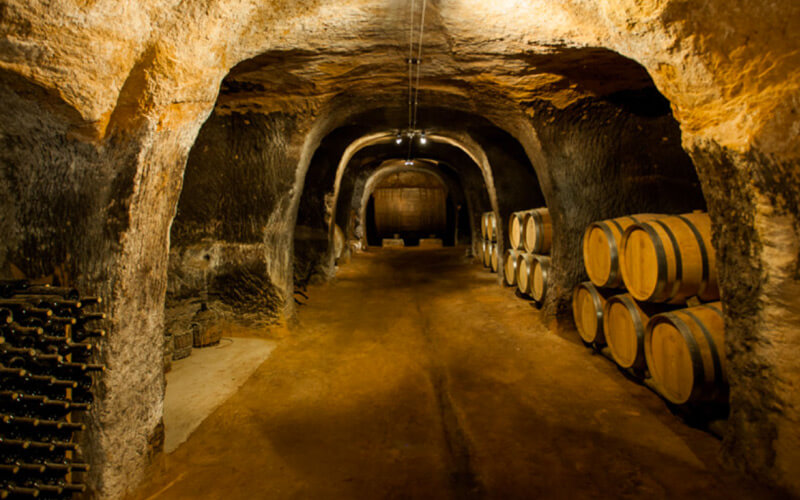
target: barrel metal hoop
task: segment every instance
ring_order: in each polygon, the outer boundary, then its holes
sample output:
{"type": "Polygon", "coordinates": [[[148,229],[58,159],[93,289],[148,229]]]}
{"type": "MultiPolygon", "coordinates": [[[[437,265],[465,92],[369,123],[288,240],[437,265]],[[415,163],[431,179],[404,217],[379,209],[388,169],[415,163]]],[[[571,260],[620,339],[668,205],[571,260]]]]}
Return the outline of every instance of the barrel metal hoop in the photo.
{"type": "Polygon", "coordinates": [[[604,222],[609,222],[613,224],[619,231],[621,234],[624,233],[624,229],[622,227],[616,219],[611,219],[609,220],[604,222]]]}
{"type": "MultiPolygon", "coordinates": [[[[623,295],[619,297],[619,301],[626,307],[631,314],[637,335],[640,340],[643,340],[646,326],[642,323],[640,315],[638,310],[635,304],[631,298],[623,295]]],[[[641,343],[640,345],[640,351],[641,349],[641,343]]]]}
{"type": "Polygon", "coordinates": [[[599,298],[601,298],[599,294],[594,286],[585,287],[589,292],[592,297],[593,303],[595,307],[595,313],[597,320],[597,330],[595,333],[595,339],[604,332],[603,321],[603,308],[599,298]]]}
{"type": "Polygon", "coordinates": [[[542,231],[538,230],[543,226],[543,221],[540,213],[538,210],[534,210],[531,215],[534,219],[536,223],[535,226],[538,229],[535,233],[536,239],[535,239],[533,251],[536,252],[540,251],[543,244],[541,233],[542,231]]]}
{"type": "MultiPolygon", "coordinates": [[[[537,301],[543,304],[547,296],[548,286],[549,264],[545,264],[541,259],[537,258],[536,259],[539,263],[542,270],[542,297],[537,301]]],[[[531,273],[530,278],[533,279],[533,273],[531,273]]],[[[531,291],[533,291],[532,288],[531,286],[531,291]]]]}
{"type": "Polygon", "coordinates": [[[624,368],[629,368],[635,366],[640,363],[644,355],[644,349],[646,325],[642,323],[640,315],[635,303],[631,297],[625,295],[621,295],[616,297],[620,303],[624,305],[629,312],[633,322],[636,335],[638,340],[637,345],[637,351],[634,359],[630,366],[624,368]]]}
{"type": "MultiPolygon", "coordinates": [[[[718,351],[710,332],[709,331],[706,326],[694,313],[687,309],[687,310],[682,311],[688,316],[692,318],[701,330],[709,346],[709,348],[712,358],[712,362],[714,369],[715,381],[718,381],[722,379],[722,366],[718,351]]],[[[708,388],[709,390],[713,390],[713,386],[708,388]]],[[[703,382],[707,382],[705,378],[703,382]]]]}
{"type": "Polygon", "coordinates": [[[516,284],[511,282],[507,268],[509,259],[512,259],[512,266],[513,272],[511,273],[514,277],[514,281],[516,281],[517,255],[515,255],[516,251],[512,249],[508,249],[510,250],[506,250],[506,254],[503,262],[504,278],[505,283],[510,286],[516,284]]]}
{"type": "Polygon", "coordinates": [[[513,232],[513,228],[514,222],[518,214],[518,212],[514,212],[510,215],[508,225],[508,232],[509,242],[511,247],[515,247],[515,246],[511,240],[513,232]]]}
{"type": "Polygon", "coordinates": [[[619,255],[617,243],[612,244],[615,240],[613,234],[606,224],[599,223],[596,227],[600,227],[606,236],[609,244],[609,253],[611,261],[611,265],[609,270],[609,274],[602,286],[609,286],[614,283],[617,283],[619,278],[619,255]]]}
{"type": "Polygon", "coordinates": [[[676,270],[675,279],[672,289],[668,297],[670,299],[675,297],[682,284],[683,276],[683,267],[681,250],[675,237],[674,234],[667,224],[660,220],[653,221],[663,228],[674,250],[676,270]]]}
{"type": "Polygon", "coordinates": [[[683,215],[678,215],[676,216],[689,227],[695,237],[699,247],[701,256],[702,266],[702,280],[699,287],[698,295],[704,292],[708,284],[710,270],[709,267],[709,261],[708,252],[702,237],[699,231],[693,223],[683,215]]]}
{"type": "Polygon", "coordinates": [[[633,228],[639,228],[645,231],[648,235],[653,243],[656,253],[656,257],[659,271],[658,273],[656,286],[652,293],[644,300],[649,301],[659,296],[666,286],[667,279],[666,275],[667,271],[667,262],[665,249],[658,235],[649,223],[643,223],[630,226],[626,232],[628,236],[633,228]],[[663,268],[663,274],[660,272],[663,268]]]}
{"type": "Polygon", "coordinates": [[[688,345],[694,371],[696,375],[693,381],[693,387],[689,399],[693,397],[699,389],[697,380],[701,380],[705,381],[705,371],[700,354],[698,345],[688,326],[680,317],[673,313],[664,313],[662,316],[669,319],[671,323],[681,334],[688,345]]]}
{"type": "Polygon", "coordinates": [[[710,303],[706,304],[702,304],[701,308],[702,307],[704,307],[712,310],[719,314],[724,320],[723,312],[722,309],[716,306],[716,304],[710,303]]]}
{"type": "Polygon", "coordinates": [[[530,284],[532,264],[533,260],[532,254],[525,253],[521,259],[525,261],[527,275],[524,280],[520,280],[519,274],[517,278],[518,282],[518,289],[521,283],[525,289],[520,291],[524,294],[530,294],[531,290],[530,284]]]}

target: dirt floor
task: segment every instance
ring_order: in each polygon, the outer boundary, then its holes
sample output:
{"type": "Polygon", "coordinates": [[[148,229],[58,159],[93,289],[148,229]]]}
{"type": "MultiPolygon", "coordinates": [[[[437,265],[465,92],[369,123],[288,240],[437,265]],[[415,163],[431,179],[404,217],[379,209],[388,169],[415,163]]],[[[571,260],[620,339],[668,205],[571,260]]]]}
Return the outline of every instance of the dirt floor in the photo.
{"type": "Polygon", "coordinates": [[[585,349],[574,331],[551,332],[531,305],[497,283],[496,276],[465,260],[463,249],[423,250],[371,250],[341,268],[334,283],[311,288],[307,305],[300,307],[298,328],[280,344],[240,390],[212,414],[183,445],[156,464],[149,482],[135,498],[283,499],[484,498],[768,498],[771,493],[721,470],[717,462],[719,440],[683,424],[651,391],[623,377],[611,363],[585,349]]]}

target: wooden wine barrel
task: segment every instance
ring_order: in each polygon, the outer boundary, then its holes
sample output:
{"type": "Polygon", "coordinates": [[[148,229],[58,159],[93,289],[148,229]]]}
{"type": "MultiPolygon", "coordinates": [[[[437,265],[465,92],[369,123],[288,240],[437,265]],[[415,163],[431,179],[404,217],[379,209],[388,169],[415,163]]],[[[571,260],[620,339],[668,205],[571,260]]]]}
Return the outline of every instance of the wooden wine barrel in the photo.
{"type": "Polygon", "coordinates": [[[620,265],[624,283],[633,297],[641,301],[682,303],[692,296],[697,296],[703,301],[719,300],[716,266],[716,256],[711,241],[710,217],[705,213],[693,213],[683,215],[667,216],[650,221],[633,224],[626,229],[622,239],[622,249],[620,265]]]}
{"type": "Polygon", "coordinates": [[[677,404],[700,401],[726,401],[727,394],[726,360],[724,346],[724,323],[720,301],[695,307],[678,310],[653,316],[646,327],[644,348],[647,366],[660,393],[671,402],[677,404]]]}
{"type": "Polygon", "coordinates": [[[483,240],[482,244],[483,266],[489,268],[491,265],[491,242],[487,240],[483,240]]]}
{"type": "Polygon", "coordinates": [[[491,241],[496,241],[497,237],[497,221],[494,212],[487,212],[483,214],[482,221],[482,231],[483,239],[491,241]]]}
{"type": "Polygon", "coordinates": [[[525,250],[530,253],[543,254],[549,254],[552,243],[552,225],[548,208],[540,208],[526,212],[525,219],[523,237],[523,243],[525,250]]]}
{"type": "Polygon", "coordinates": [[[186,358],[192,354],[193,340],[194,336],[192,330],[184,331],[173,334],[173,341],[174,345],[173,354],[173,360],[178,360],[186,358]]]}
{"type": "Polygon", "coordinates": [[[531,291],[531,273],[533,266],[534,258],[533,254],[527,253],[521,253],[517,268],[517,288],[522,295],[530,295],[531,291]]]}
{"type": "Polygon", "coordinates": [[[607,297],[614,293],[608,290],[598,289],[590,282],[583,282],[576,286],[573,293],[573,316],[577,330],[582,339],[588,343],[596,343],[601,345],[605,344],[604,327],[604,307],[606,303],[607,297]]]}
{"type": "Polygon", "coordinates": [[[510,248],[516,250],[522,250],[524,247],[524,235],[526,216],[533,210],[526,210],[524,211],[519,211],[512,213],[509,220],[508,231],[510,244],[510,248]]]}
{"type": "Polygon", "coordinates": [[[504,282],[509,286],[515,286],[517,282],[517,274],[518,264],[522,253],[513,249],[506,250],[504,261],[504,282]]]}
{"type": "Polygon", "coordinates": [[[530,277],[531,285],[530,284],[532,298],[541,305],[546,297],[549,281],[550,257],[544,255],[534,254],[533,267],[530,277]]]}
{"type": "Polygon", "coordinates": [[[591,282],[598,287],[619,288],[623,283],[622,277],[619,265],[620,243],[625,231],[630,225],[664,216],[657,214],[636,214],[628,216],[594,222],[587,227],[582,240],[582,249],[584,265],[591,282]]]}
{"type": "Polygon", "coordinates": [[[646,367],[646,362],[644,350],[644,341],[646,328],[650,318],[656,314],[666,312],[665,307],[670,308],[662,304],[637,303],[630,294],[621,294],[609,298],[606,303],[603,318],[605,338],[615,361],[621,368],[641,370],[646,367]]]}
{"type": "Polygon", "coordinates": [[[500,256],[498,255],[499,247],[497,242],[490,242],[490,267],[492,272],[497,272],[499,268],[500,262],[500,256]]]}

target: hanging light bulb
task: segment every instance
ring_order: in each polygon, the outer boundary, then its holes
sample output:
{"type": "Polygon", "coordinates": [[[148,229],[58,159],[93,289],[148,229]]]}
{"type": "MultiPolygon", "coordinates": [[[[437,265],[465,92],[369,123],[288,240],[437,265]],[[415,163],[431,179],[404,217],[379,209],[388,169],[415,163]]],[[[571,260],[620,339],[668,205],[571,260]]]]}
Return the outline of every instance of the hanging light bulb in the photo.
{"type": "Polygon", "coordinates": [[[427,138],[425,133],[423,130],[420,135],[419,142],[422,146],[423,145],[427,144],[427,138]]]}
{"type": "Polygon", "coordinates": [[[395,142],[398,146],[399,145],[402,143],[403,139],[401,133],[398,132],[397,136],[396,134],[395,142]]]}

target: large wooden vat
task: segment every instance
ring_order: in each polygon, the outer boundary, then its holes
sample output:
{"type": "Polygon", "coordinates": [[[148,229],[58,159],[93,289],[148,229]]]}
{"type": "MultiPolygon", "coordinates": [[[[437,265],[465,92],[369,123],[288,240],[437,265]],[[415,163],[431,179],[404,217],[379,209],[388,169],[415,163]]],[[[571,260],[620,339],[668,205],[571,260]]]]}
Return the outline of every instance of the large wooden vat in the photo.
{"type": "Polygon", "coordinates": [[[693,296],[697,296],[702,300],[719,300],[719,290],[717,279],[715,251],[711,243],[711,230],[709,215],[701,212],[676,216],[667,216],[653,220],[630,225],[623,235],[620,267],[625,285],[633,297],[641,301],[680,303],[693,296]]]}
{"type": "Polygon", "coordinates": [[[518,264],[521,257],[521,252],[513,249],[506,250],[504,261],[504,282],[509,286],[515,286],[517,282],[517,276],[518,264]]]}
{"type": "Polygon", "coordinates": [[[408,187],[401,188],[379,188],[374,191],[375,222],[377,233],[384,236],[400,233],[440,234],[446,229],[446,191],[442,188],[408,187]]]}
{"type": "Polygon", "coordinates": [[[657,214],[637,214],[628,216],[594,222],[587,227],[582,240],[582,249],[584,265],[591,282],[598,287],[617,288],[621,286],[623,282],[619,264],[620,260],[620,244],[625,230],[633,224],[661,217],[657,214]]]}
{"type": "Polygon", "coordinates": [[[590,282],[583,282],[576,286],[573,293],[573,316],[578,333],[584,341],[588,343],[596,343],[601,345],[605,343],[603,315],[607,297],[612,293],[607,290],[598,289],[590,282]]]}
{"type": "Polygon", "coordinates": [[[523,245],[526,251],[530,253],[543,254],[548,254],[552,245],[552,224],[548,208],[539,208],[525,212],[525,218],[523,236],[523,245]]]}
{"type": "Polygon", "coordinates": [[[725,401],[727,393],[726,360],[724,346],[724,323],[720,301],[695,307],[678,310],[653,316],[647,326],[645,336],[645,356],[648,368],[657,388],[666,399],[676,404],[701,401],[725,401]]]}

